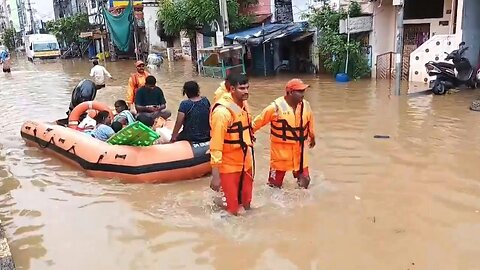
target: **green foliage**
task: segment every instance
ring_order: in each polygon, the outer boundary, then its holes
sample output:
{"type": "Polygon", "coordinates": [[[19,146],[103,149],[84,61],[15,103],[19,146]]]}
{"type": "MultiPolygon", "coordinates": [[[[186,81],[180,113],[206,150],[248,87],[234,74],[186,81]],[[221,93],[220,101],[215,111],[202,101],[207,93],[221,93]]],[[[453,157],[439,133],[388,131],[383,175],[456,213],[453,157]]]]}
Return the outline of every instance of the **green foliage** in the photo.
{"type": "Polygon", "coordinates": [[[362,11],[361,6],[358,2],[354,1],[350,3],[349,9],[350,17],[358,17],[362,15],[362,11]]]}
{"type": "MultiPolygon", "coordinates": [[[[338,11],[333,9],[328,3],[318,9],[311,7],[311,12],[306,16],[308,19],[310,24],[319,30],[318,52],[323,60],[322,63],[325,69],[332,74],[345,71],[345,66],[347,51],[349,51],[349,60],[348,73],[351,78],[356,79],[363,77],[369,74],[370,70],[367,59],[362,51],[361,44],[352,37],[349,44],[347,44],[347,38],[345,34],[339,34],[339,20],[347,18],[347,13],[343,10],[338,11]]],[[[349,7],[352,8],[353,4],[349,7]]]]}
{"type": "MultiPolygon", "coordinates": [[[[166,34],[173,36],[182,31],[185,31],[190,40],[192,60],[195,67],[197,63],[196,42],[196,31],[205,25],[209,25],[220,17],[219,5],[218,0],[162,0],[158,14],[159,20],[163,25],[166,34]]],[[[231,32],[249,25],[250,21],[250,18],[239,14],[240,4],[235,0],[227,0],[227,10],[229,18],[229,24],[231,32]]]]}
{"type": "Polygon", "coordinates": [[[7,48],[11,51],[15,49],[15,29],[13,28],[7,28],[6,30],[5,28],[3,35],[2,33],[2,38],[4,43],[7,48]]]}
{"type": "MultiPolygon", "coordinates": [[[[195,36],[195,32],[203,25],[208,25],[219,18],[219,6],[217,0],[164,0],[161,4],[158,14],[159,19],[163,24],[165,31],[168,35],[173,35],[177,34],[181,31],[185,31],[191,39],[195,36]]],[[[227,6],[230,22],[230,28],[232,31],[243,28],[250,23],[250,18],[239,14],[240,4],[234,0],[227,0],[227,6]]]]}
{"type": "Polygon", "coordinates": [[[88,19],[88,14],[81,13],[69,17],[65,17],[58,20],[54,20],[46,22],[46,28],[48,32],[54,34],[60,42],[64,42],[68,45],[74,43],[78,43],[80,40],[79,36],[81,32],[87,31],[91,26],[88,19]]]}

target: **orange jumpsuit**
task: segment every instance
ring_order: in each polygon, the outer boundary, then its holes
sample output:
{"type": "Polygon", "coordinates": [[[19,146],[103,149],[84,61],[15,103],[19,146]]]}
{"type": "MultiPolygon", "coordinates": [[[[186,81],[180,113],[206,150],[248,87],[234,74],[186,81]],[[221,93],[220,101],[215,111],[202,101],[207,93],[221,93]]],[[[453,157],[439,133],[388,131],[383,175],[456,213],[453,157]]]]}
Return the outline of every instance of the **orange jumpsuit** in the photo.
{"type": "Polygon", "coordinates": [[[211,139],[210,144],[211,164],[213,168],[218,168],[221,180],[221,186],[225,196],[227,205],[227,211],[233,214],[237,214],[240,203],[246,208],[249,207],[252,199],[253,179],[252,172],[253,156],[250,150],[253,146],[250,127],[250,117],[248,113],[234,102],[230,95],[224,95],[214,105],[211,116],[211,139]]]}
{"type": "Polygon", "coordinates": [[[313,139],[315,135],[314,132],[314,126],[313,115],[309,103],[304,100],[299,104],[295,110],[288,105],[284,97],[280,97],[262,111],[262,113],[255,118],[252,124],[253,131],[255,132],[270,122],[271,128],[271,133],[270,137],[271,143],[269,184],[273,185],[281,188],[286,171],[293,171],[295,179],[300,175],[308,176],[308,156],[305,150],[305,144],[308,139],[313,139]]]}
{"type": "Polygon", "coordinates": [[[131,104],[130,105],[135,103],[135,95],[138,89],[143,86],[145,85],[146,78],[150,75],[147,71],[144,71],[144,73],[138,73],[138,72],[131,74],[130,79],[129,77],[126,99],[127,104],[131,104]]]}

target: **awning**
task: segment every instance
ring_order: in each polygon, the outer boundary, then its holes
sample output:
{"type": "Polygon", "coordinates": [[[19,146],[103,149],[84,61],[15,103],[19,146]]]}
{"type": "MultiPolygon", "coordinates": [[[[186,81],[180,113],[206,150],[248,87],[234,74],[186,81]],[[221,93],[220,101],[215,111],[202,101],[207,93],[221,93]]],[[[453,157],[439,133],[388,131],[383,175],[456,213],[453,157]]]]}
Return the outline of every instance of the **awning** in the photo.
{"type": "Polygon", "coordinates": [[[269,42],[273,40],[288,37],[297,34],[307,32],[308,27],[307,23],[304,22],[300,23],[294,23],[282,24],[278,23],[272,24],[267,24],[262,27],[262,26],[251,28],[247,30],[240,32],[230,34],[224,37],[231,40],[236,41],[241,44],[251,46],[257,46],[263,43],[269,42]]]}
{"type": "Polygon", "coordinates": [[[314,35],[314,32],[307,32],[303,33],[293,38],[292,37],[292,42],[296,42],[301,41],[309,37],[314,35]]]}

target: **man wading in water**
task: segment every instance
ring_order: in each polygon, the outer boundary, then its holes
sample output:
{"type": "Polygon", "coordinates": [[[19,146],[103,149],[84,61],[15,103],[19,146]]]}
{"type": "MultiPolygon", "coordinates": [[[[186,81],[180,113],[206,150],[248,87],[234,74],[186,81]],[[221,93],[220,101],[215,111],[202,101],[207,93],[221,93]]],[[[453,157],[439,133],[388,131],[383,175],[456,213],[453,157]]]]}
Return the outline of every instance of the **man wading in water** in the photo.
{"type": "Polygon", "coordinates": [[[297,180],[298,186],[302,188],[308,188],[310,181],[308,166],[308,156],[305,150],[305,142],[308,142],[308,146],[312,149],[315,145],[314,120],[309,103],[304,98],[305,91],[309,86],[305,84],[299,79],[292,79],[286,84],[285,91],[285,96],[279,97],[271,104],[265,108],[261,114],[257,116],[253,122],[253,131],[256,132],[264,126],[270,123],[271,129],[271,133],[270,137],[271,145],[270,171],[269,175],[268,184],[273,187],[281,188],[287,171],[293,171],[293,175],[297,180]]]}
{"type": "Polygon", "coordinates": [[[230,87],[230,94],[224,94],[213,106],[211,116],[211,139],[210,143],[212,174],[212,178],[210,186],[214,191],[218,191],[222,188],[227,204],[226,209],[230,214],[237,215],[241,204],[245,210],[249,210],[252,198],[253,180],[252,170],[253,166],[253,144],[250,125],[250,116],[247,112],[244,107],[245,102],[248,98],[248,92],[249,86],[248,79],[243,75],[236,75],[234,82],[230,87]]]}

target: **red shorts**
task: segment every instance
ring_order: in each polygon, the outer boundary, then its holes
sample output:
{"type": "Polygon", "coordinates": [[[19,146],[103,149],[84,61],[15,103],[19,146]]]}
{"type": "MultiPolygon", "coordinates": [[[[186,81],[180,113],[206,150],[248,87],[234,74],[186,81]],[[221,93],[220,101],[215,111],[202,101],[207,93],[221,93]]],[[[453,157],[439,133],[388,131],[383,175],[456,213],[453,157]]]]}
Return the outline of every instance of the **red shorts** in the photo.
{"type": "Polygon", "coordinates": [[[238,212],[240,204],[246,209],[250,207],[250,205],[252,198],[253,183],[252,170],[247,170],[249,171],[244,172],[243,178],[240,184],[241,176],[242,172],[228,173],[221,173],[220,176],[221,182],[221,186],[225,196],[227,205],[226,210],[230,213],[236,215],[238,212]]]}
{"type": "MultiPolygon", "coordinates": [[[[271,169],[270,170],[268,182],[271,186],[274,186],[280,188],[282,187],[284,178],[287,171],[283,171],[271,169]]],[[[306,168],[304,168],[302,173],[301,176],[308,177],[309,179],[309,170],[307,166],[306,168]]],[[[299,176],[298,171],[293,171],[293,177],[298,179],[299,176]]]]}

